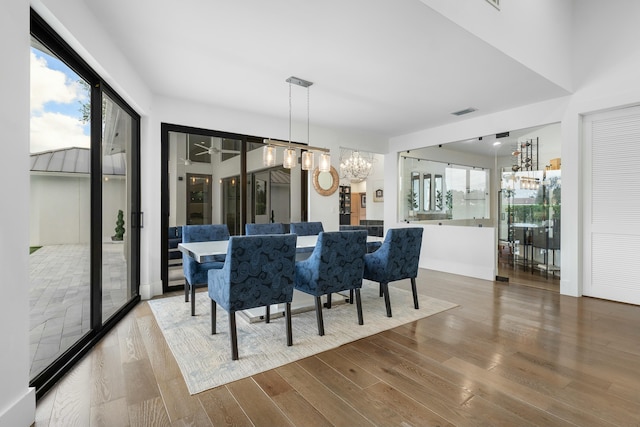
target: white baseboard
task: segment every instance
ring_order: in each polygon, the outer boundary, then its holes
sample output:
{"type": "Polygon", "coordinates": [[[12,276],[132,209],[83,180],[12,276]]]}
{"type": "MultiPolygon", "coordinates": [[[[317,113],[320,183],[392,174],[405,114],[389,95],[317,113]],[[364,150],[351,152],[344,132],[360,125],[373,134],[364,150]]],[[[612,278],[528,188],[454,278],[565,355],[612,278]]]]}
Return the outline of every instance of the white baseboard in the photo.
{"type": "Polygon", "coordinates": [[[162,281],[157,281],[155,282],[141,285],[139,290],[141,299],[144,300],[148,300],[157,295],[162,295],[162,281]]]}
{"type": "Polygon", "coordinates": [[[33,425],[35,421],[35,409],[36,405],[35,392],[35,388],[30,387],[24,395],[22,396],[2,413],[0,415],[0,427],[18,427],[22,426],[27,427],[33,425]]]}

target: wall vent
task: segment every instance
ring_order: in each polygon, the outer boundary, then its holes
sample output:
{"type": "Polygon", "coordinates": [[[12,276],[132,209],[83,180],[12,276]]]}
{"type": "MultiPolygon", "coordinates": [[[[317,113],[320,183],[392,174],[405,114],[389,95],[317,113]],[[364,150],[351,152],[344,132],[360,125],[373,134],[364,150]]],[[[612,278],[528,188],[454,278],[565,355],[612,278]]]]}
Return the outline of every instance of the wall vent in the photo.
{"type": "Polygon", "coordinates": [[[487,0],[487,2],[494,6],[496,9],[500,10],[500,0],[487,0]]]}
{"type": "Polygon", "coordinates": [[[471,107],[451,113],[452,114],[458,116],[459,116],[471,113],[477,111],[477,109],[472,107],[471,107]]]}

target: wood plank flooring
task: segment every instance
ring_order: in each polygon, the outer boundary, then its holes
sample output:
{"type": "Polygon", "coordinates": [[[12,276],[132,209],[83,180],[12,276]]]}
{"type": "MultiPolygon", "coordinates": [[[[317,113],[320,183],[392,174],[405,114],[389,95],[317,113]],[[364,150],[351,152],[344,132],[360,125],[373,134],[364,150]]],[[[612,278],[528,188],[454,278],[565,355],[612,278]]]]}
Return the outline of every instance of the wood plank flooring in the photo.
{"type": "MultiPolygon", "coordinates": [[[[484,281],[421,269],[418,279],[419,293],[457,303],[459,307],[230,384],[190,396],[177,365],[146,302],[142,302],[67,375],[38,402],[36,426],[480,426],[640,426],[640,307],[594,299],[566,297],[546,290],[514,284],[484,281]]],[[[408,290],[409,280],[396,285],[408,290]]]]}

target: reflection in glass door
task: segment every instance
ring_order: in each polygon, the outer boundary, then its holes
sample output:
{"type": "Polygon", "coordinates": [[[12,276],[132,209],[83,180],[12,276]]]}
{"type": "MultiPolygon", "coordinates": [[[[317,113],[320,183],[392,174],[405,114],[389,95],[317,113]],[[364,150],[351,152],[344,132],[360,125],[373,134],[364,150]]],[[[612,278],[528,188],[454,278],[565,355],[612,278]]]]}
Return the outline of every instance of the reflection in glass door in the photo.
{"type": "Polygon", "coordinates": [[[132,151],[134,134],[133,129],[133,118],[109,96],[103,92],[102,113],[103,120],[102,141],[102,285],[102,323],[106,320],[138,293],[133,283],[132,267],[130,260],[138,234],[132,229],[137,225],[130,222],[136,214],[132,207],[132,170],[133,160],[132,151]]]}
{"type": "Polygon", "coordinates": [[[187,220],[188,225],[212,224],[212,199],[211,195],[212,189],[212,179],[211,175],[195,174],[187,174],[187,187],[186,198],[187,220]]]}

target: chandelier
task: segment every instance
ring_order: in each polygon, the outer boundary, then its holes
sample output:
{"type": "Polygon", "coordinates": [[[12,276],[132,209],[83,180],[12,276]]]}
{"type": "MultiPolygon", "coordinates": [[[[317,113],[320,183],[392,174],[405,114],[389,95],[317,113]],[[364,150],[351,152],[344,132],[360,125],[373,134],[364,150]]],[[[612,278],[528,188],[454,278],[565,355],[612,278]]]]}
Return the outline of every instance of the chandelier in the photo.
{"type": "Polygon", "coordinates": [[[362,155],[358,150],[353,150],[349,155],[346,150],[341,153],[340,165],[341,177],[348,179],[352,182],[361,182],[365,180],[370,173],[373,163],[373,157],[369,154],[362,155]]]}
{"type": "Polygon", "coordinates": [[[263,143],[267,144],[263,148],[263,165],[270,167],[275,166],[276,162],[276,146],[284,147],[283,166],[285,168],[291,169],[296,167],[298,158],[297,156],[296,147],[301,148],[301,170],[313,170],[315,165],[314,156],[315,151],[320,152],[320,159],[318,168],[322,172],[329,172],[331,167],[331,162],[329,150],[327,149],[309,146],[309,87],[314,83],[292,76],[285,81],[289,84],[289,136],[288,143],[277,142],[271,139],[265,139],[263,143]],[[292,111],[291,104],[291,87],[292,83],[307,89],[307,145],[291,142],[292,111]]]}

